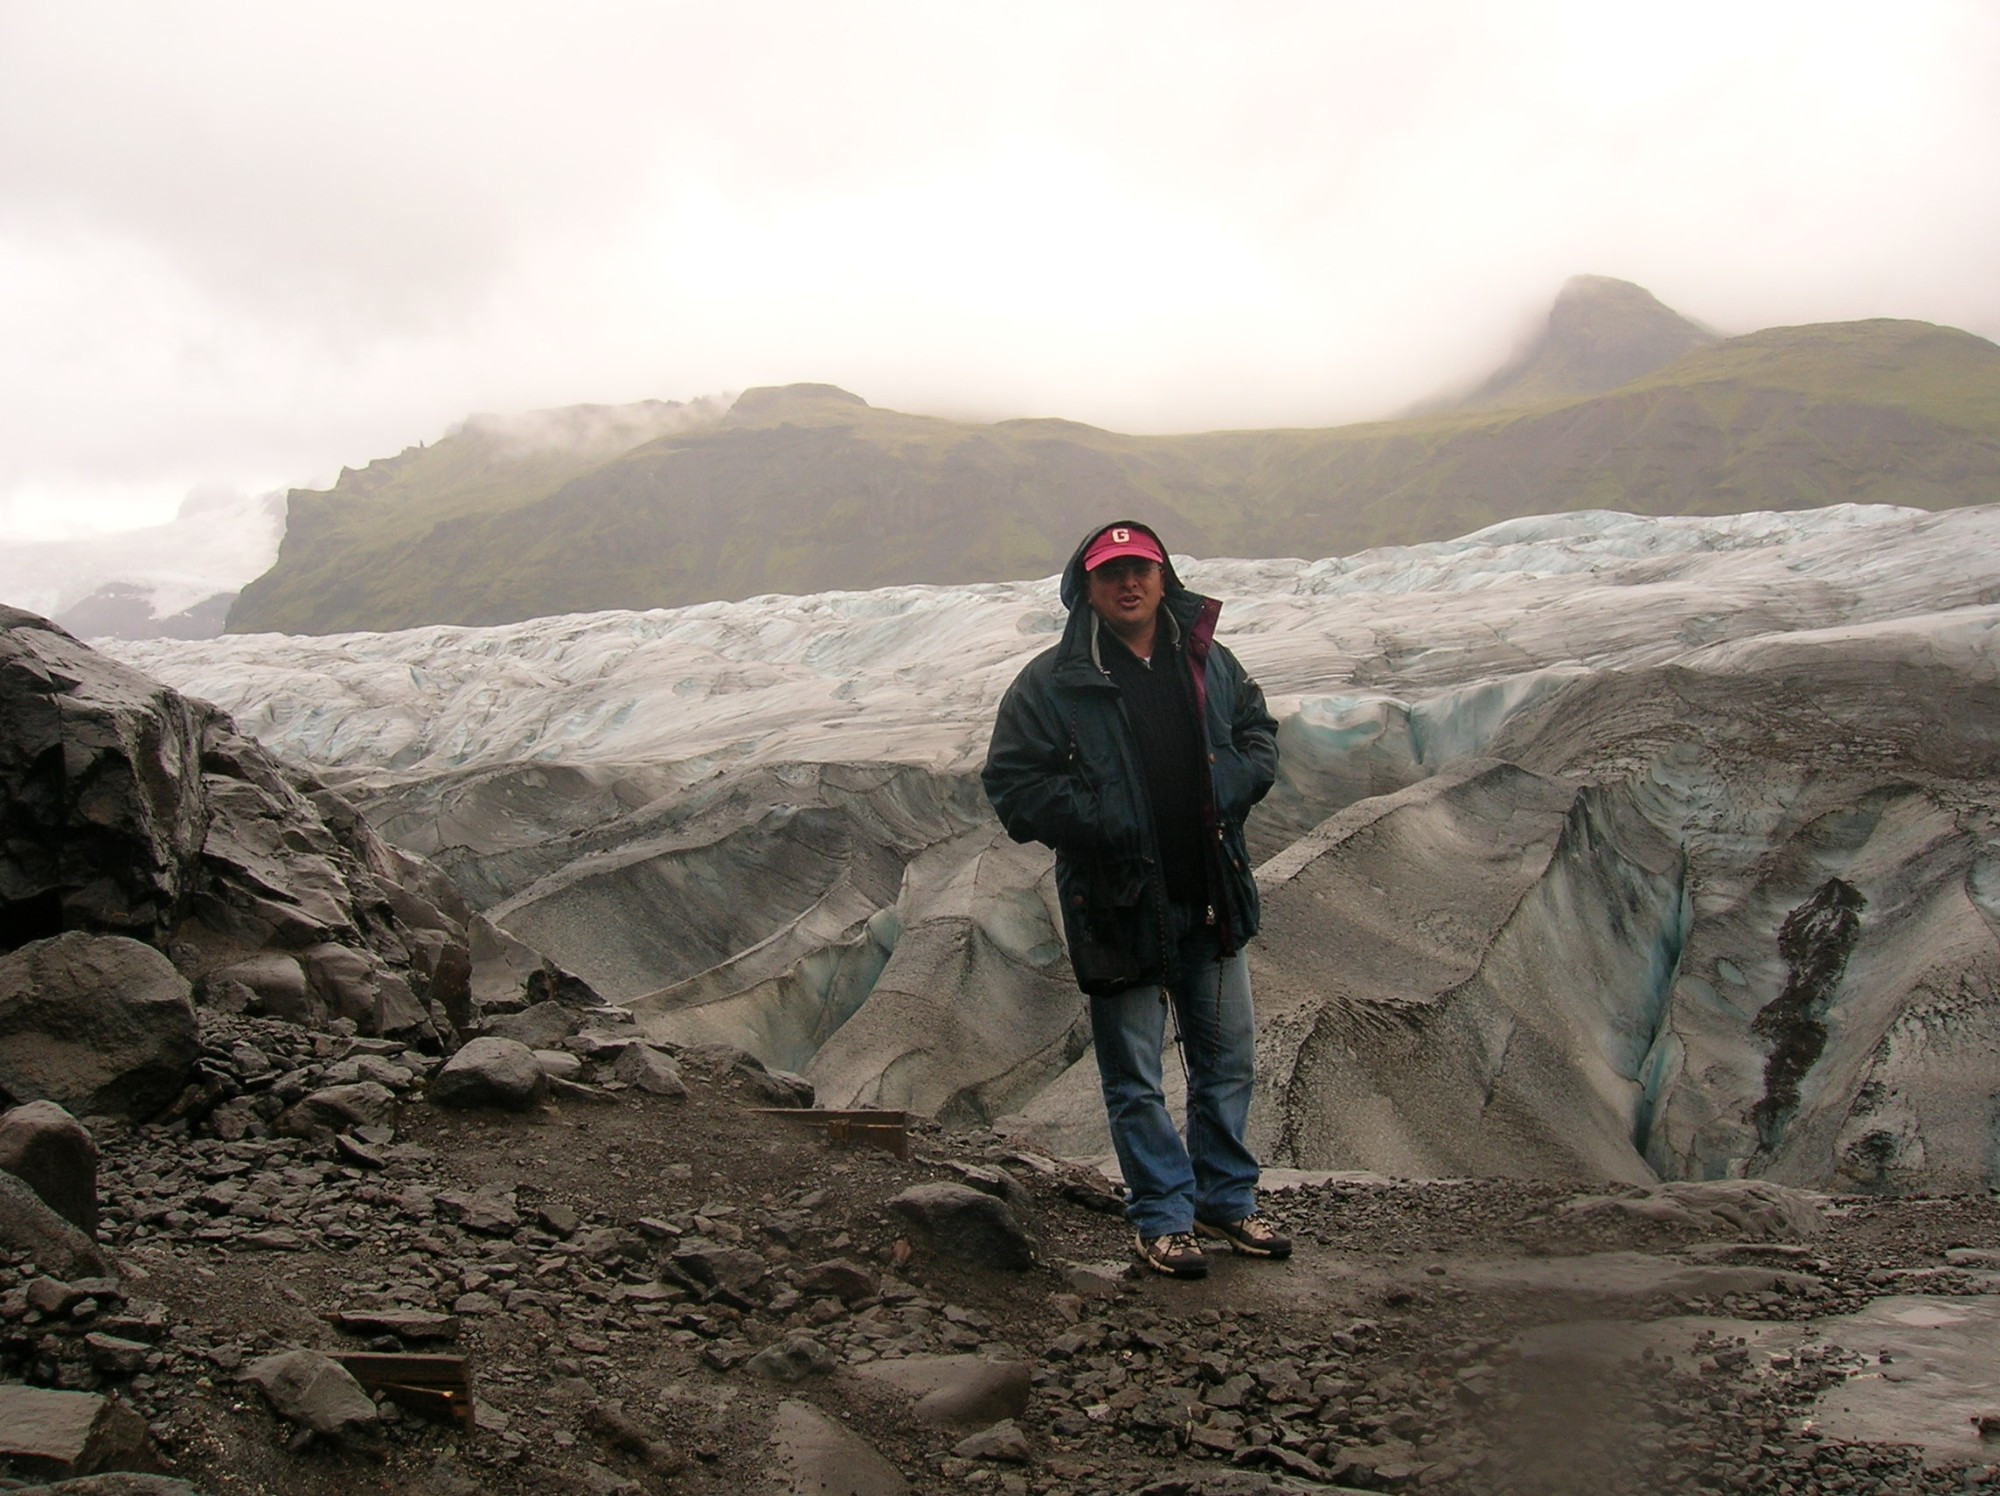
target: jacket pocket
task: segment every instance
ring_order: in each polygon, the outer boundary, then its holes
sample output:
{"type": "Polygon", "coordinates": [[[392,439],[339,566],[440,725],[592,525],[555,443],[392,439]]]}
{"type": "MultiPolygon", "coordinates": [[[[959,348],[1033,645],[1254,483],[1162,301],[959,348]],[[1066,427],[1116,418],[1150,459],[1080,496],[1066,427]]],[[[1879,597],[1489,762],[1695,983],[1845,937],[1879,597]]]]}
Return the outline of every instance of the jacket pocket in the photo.
{"type": "Polygon", "coordinates": [[[1250,762],[1232,745],[1225,744],[1211,751],[1211,782],[1218,815],[1225,824],[1239,825],[1261,797],[1264,788],[1259,781],[1259,774],[1250,762]]]}
{"type": "Polygon", "coordinates": [[[1158,979],[1159,958],[1145,938],[1147,881],[1144,868],[1118,859],[1080,859],[1059,881],[1072,964],[1079,986],[1089,993],[1104,993],[1158,979]]]}

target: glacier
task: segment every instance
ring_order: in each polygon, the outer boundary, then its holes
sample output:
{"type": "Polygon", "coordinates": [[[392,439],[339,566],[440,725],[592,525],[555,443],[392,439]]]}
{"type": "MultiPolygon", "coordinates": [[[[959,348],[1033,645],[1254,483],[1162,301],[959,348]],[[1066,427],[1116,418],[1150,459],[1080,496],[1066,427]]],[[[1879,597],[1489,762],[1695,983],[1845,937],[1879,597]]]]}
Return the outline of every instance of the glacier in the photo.
{"type": "MultiPolygon", "coordinates": [[[[1175,559],[1188,584],[1225,600],[1219,633],[1263,684],[1280,721],[1281,781],[1251,826],[1267,920],[1251,955],[1261,1023],[1257,1136],[1268,1163],[1414,1174],[1507,1173],[1622,1180],[1756,1176],[1823,1187],[1904,1191],[2000,1184],[2000,567],[2000,504],[1939,513],[1877,506],[1665,520],[1592,512],[1512,520],[1458,539],[1318,560],[1175,559]]],[[[1023,1131],[1085,1158],[1105,1154],[1082,1002],[1067,977],[1046,850],[1008,842],[975,780],[998,695],[1063,622],[1053,580],[884,589],[377,634],[95,642],[100,649],[232,713],[241,729],[338,785],[388,838],[438,861],[487,919],[575,972],[667,1040],[732,1042],[811,1079],[825,1104],[906,1106],[957,1124],[1023,1131]]]]}

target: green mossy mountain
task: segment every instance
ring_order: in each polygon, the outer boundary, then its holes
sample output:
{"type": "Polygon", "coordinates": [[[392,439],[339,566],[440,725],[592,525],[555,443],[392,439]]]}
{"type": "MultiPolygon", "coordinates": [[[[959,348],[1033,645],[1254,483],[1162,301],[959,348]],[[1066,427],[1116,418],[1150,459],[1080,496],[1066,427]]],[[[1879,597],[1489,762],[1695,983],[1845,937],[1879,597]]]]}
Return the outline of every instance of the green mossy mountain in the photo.
{"type": "Polygon", "coordinates": [[[1407,419],[1330,428],[1133,437],[1053,418],[978,425],[884,410],[827,385],[746,391],[726,413],[659,402],[474,420],[439,442],[348,472],[327,492],[294,492],[280,557],[231,608],[229,630],[322,633],[447,623],[485,625],[566,612],[675,605],[772,593],[1011,579],[1053,574],[1092,519],[1128,516],[1155,522],[1177,550],[1198,555],[1318,557],[1457,536],[1509,517],[1594,508],[1654,514],[1711,514],[1865,501],[1939,509],[2000,500],[2000,346],[1955,329],[1895,319],[1779,328],[1721,340],[1615,292],[1648,347],[1621,364],[1613,335],[1569,338],[1597,359],[1527,359],[1454,408],[1407,419]],[[1604,389],[1549,395],[1550,379],[1611,378],[1636,365],[1647,371],[1604,389]],[[1695,340],[1660,364],[1661,336],[1695,340]]]}
{"type": "Polygon", "coordinates": [[[1641,287],[1612,278],[1585,275],[1572,278],[1562,289],[1539,335],[1516,357],[1463,399],[1433,402],[1426,411],[1510,408],[1601,393],[1653,373],[1679,357],[1720,340],[1717,334],[1675,313],[1641,287]]]}

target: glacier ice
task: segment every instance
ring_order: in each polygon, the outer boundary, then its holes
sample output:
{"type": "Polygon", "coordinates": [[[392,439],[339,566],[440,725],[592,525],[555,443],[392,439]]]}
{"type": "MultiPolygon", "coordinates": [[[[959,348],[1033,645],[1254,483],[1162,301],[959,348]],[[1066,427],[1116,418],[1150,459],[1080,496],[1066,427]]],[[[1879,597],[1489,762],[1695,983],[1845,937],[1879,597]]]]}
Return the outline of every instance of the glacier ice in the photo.
{"type": "MultiPolygon", "coordinates": [[[[1878,1190],[2000,1181],[2000,1120],[1988,1081],[2000,1052],[2000,505],[1949,512],[1842,506],[1796,513],[1657,520],[1597,512],[1514,520],[1459,539],[1320,560],[1176,560],[1190,584],[1224,598],[1221,633],[1263,683],[1281,722],[1282,780],[1251,828],[1270,915],[1252,957],[1264,1023],[1257,1127],[1271,1163],[1411,1172],[1511,1171],[1633,1180],[1740,1176],[1878,1190]],[[1830,878],[1864,898],[1854,949],[1812,1016],[1826,1033],[1791,1096],[1771,1097],[1772,1035],[1756,1024],[1790,979],[1779,931],[1830,878]]],[[[973,780],[1000,691],[1061,624],[1053,581],[910,587],[374,635],[100,643],[180,690],[219,702],[268,747],[316,765],[394,838],[440,859],[479,908],[638,1010],[663,1037],[730,1039],[811,1077],[829,1103],[909,1106],[961,1121],[1040,1127],[1076,1151],[1095,1152],[1081,1003],[1067,980],[1041,852],[998,839],[973,780]]]]}

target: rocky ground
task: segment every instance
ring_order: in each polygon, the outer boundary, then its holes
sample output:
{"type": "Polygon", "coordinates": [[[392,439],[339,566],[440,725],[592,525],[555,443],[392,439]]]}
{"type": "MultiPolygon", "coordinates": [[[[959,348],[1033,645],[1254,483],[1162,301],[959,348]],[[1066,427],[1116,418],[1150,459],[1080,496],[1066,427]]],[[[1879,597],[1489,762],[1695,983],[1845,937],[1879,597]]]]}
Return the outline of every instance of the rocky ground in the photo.
{"type": "Polygon", "coordinates": [[[918,1491],[1222,1493],[1336,1487],[1454,1493],[1962,1491],[2000,1482],[1974,1435],[1957,1457],[1838,1439],[1814,1425],[1814,1398],[1884,1360],[1871,1346],[1811,1333],[1776,1350],[1741,1332],[1764,1322],[1826,1321],[1894,1291],[1963,1297],[1992,1291],[2000,1217],[1994,1198],[1822,1199],[1750,1188],[1602,1194],[1545,1182],[1337,1180],[1269,1195],[1267,1208],[1299,1241],[1288,1264],[1221,1257],[1199,1284],[1132,1275],[1123,1224],[1101,1180],[1003,1139],[914,1128],[908,1157],[834,1143],[822,1126],[767,1110],[784,1087],[720,1048],[678,1055],[684,1097],[616,1083],[558,1085],[555,1100],[526,1113],[448,1110],[423,1099],[432,1059],[384,1042],[205,1013],[204,1065],[235,1097],[202,1126],[99,1127],[101,1240],[119,1275],[61,1278],[20,1255],[0,1256],[0,1381],[108,1393],[138,1411],[170,1473],[206,1493],[780,1491],[918,1491]],[[290,1348],[462,1355],[477,1391],[473,1428],[396,1406],[316,1435],[243,1377],[267,1357],[290,1348]],[[293,1138],[261,1124],[274,1106],[342,1086],[377,1086],[393,1103],[293,1138]],[[969,1186],[995,1203],[990,1216],[940,1217],[935,1186],[969,1186]],[[1008,1267],[1015,1219],[1033,1239],[1033,1263],[1008,1267]]]}

